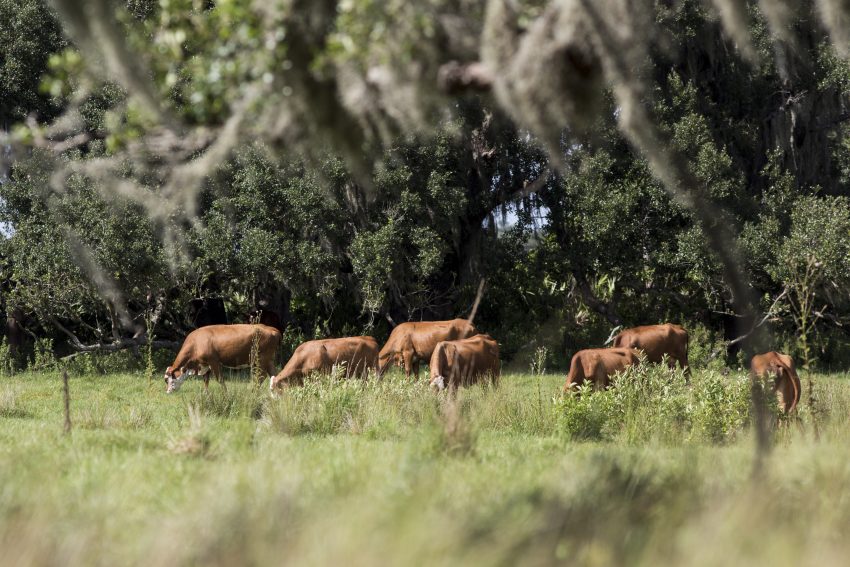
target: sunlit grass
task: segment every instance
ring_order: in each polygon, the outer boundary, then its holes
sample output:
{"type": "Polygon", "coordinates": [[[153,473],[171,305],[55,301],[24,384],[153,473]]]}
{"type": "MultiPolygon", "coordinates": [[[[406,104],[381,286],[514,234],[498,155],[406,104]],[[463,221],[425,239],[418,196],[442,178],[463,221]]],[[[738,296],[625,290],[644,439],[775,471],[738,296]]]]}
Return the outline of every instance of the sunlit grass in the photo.
{"type": "Polygon", "coordinates": [[[61,380],[54,374],[19,374],[0,385],[0,564],[398,564],[538,564],[561,560],[575,564],[727,564],[789,564],[835,562],[850,552],[843,530],[850,518],[850,434],[850,376],[815,376],[820,438],[815,442],[813,417],[804,397],[799,426],[791,422],[779,428],[762,478],[751,479],[754,443],[748,425],[748,404],[740,398],[743,373],[696,372],[689,385],[662,369],[635,375],[617,391],[583,396],[580,400],[561,400],[562,375],[505,374],[498,389],[481,386],[461,390],[455,399],[393,373],[381,381],[346,381],[326,377],[283,391],[277,399],[239,374],[230,376],[226,392],[213,382],[205,393],[200,380],[189,381],[178,394],[165,395],[163,384],[130,374],[70,377],[72,434],[63,436],[61,380]]]}

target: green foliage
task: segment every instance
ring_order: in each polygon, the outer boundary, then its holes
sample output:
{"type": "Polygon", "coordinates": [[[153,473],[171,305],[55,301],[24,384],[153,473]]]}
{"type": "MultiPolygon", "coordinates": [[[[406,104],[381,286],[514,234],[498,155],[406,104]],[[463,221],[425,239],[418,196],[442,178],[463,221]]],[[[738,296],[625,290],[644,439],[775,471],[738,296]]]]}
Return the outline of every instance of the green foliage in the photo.
{"type": "Polygon", "coordinates": [[[818,273],[815,285],[823,283],[840,288],[850,283],[850,216],[850,197],[827,197],[807,196],[795,201],[791,218],[791,232],[784,240],[778,254],[777,276],[787,283],[793,283],[809,261],[813,260],[817,265],[818,273]]]}
{"type": "Polygon", "coordinates": [[[6,337],[0,337],[0,375],[9,376],[13,375],[15,370],[16,364],[11,352],[9,344],[6,337]]]}
{"type": "Polygon", "coordinates": [[[555,410],[561,430],[571,439],[605,439],[627,443],[673,443],[692,442],[727,443],[735,440],[750,422],[749,379],[742,375],[725,376],[717,371],[706,371],[695,374],[688,383],[680,371],[670,371],[663,365],[648,365],[644,364],[627,370],[615,378],[613,388],[595,393],[588,384],[574,392],[555,399],[555,410]]]}
{"type": "Polygon", "coordinates": [[[607,426],[613,422],[616,409],[613,390],[609,390],[593,393],[591,385],[582,385],[575,394],[571,394],[555,400],[555,411],[559,417],[559,427],[569,438],[577,440],[588,439],[601,439],[608,436],[607,426]]]}
{"type": "Polygon", "coordinates": [[[17,162],[12,174],[13,181],[0,185],[0,219],[15,227],[9,243],[13,286],[8,302],[41,315],[73,320],[85,317],[99,317],[109,320],[110,299],[103,286],[116,289],[126,302],[135,301],[145,302],[147,293],[163,288],[168,279],[162,246],[155,235],[152,224],[137,206],[124,203],[108,203],[97,194],[88,180],[80,177],[70,180],[67,192],[60,194],[50,194],[46,156],[36,152],[30,160],[17,162]],[[94,262],[88,274],[81,268],[88,256],[94,262]],[[96,283],[104,279],[108,284],[96,283]]]}
{"type": "Polygon", "coordinates": [[[49,371],[56,368],[57,364],[53,347],[53,341],[48,338],[40,338],[35,341],[33,359],[30,368],[37,371],[49,371]]]}
{"type": "Polygon", "coordinates": [[[817,330],[817,320],[825,307],[846,309],[850,303],[839,290],[850,288],[850,199],[843,197],[826,198],[804,197],[795,204],[791,217],[791,230],[789,236],[785,238],[778,253],[777,276],[784,284],[789,293],[787,304],[797,332],[797,345],[805,367],[809,368],[815,359],[813,344],[817,330]]]}
{"type": "MultiPolygon", "coordinates": [[[[693,441],[676,430],[661,445],[649,437],[617,438],[614,442],[572,441],[559,434],[560,418],[553,410],[543,413],[548,428],[537,424],[535,377],[506,373],[499,389],[462,388],[457,397],[458,422],[452,425],[441,397],[392,373],[387,383],[321,382],[296,405],[287,431],[272,411],[288,407],[286,397],[273,401],[244,381],[229,381],[226,396],[215,383],[207,397],[199,381],[190,381],[178,394],[166,395],[163,388],[150,389],[140,373],[108,376],[70,375],[72,435],[61,436],[62,404],[57,374],[21,374],[0,388],[0,484],[6,488],[0,503],[0,534],[7,557],[26,557],[31,565],[50,565],[61,551],[69,562],[88,564],[119,556],[126,561],[173,565],[240,560],[264,565],[285,557],[296,563],[510,563],[518,556],[537,565],[566,560],[577,565],[620,564],[682,564],[715,558],[717,550],[761,564],[792,565],[822,560],[826,552],[840,560],[848,550],[841,535],[850,515],[833,502],[847,484],[849,392],[848,375],[817,375],[819,401],[824,410],[820,442],[813,443],[807,414],[803,414],[804,428],[782,426],[762,477],[752,477],[752,438],[738,434],[717,445],[698,433],[693,441]],[[262,418],[256,419],[256,400],[263,401],[262,418]],[[68,493],[79,496],[70,506],[68,493]]],[[[646,413],[656,431],[680,414],[681,376],[668,378],[671,408],[646,413]]],[[[543,389],[548,397],[557,390],[563,376],[543,375],[543,389]]],[[[625,395],[635,420],[641,415],[638,390],[625,395]]],[[[695,372],[691,383],[717,384],[720,375],[695,372]]],[[[741,414],[733,397],[719,414],[741,414]]],[[[615,396],[616,388],[585,397],[615,396]]],[[[660,385],[650,371],[643,385],[660,385]]],[[[664,396],[652,394],[643,399],[658,401],[664,396]]]]}
{"type": "Polygon", "coordinates": [[[719,371],[724,368],[726,361],[726,345],[719,333],[703,325],[697,324],[688,326],[689,341],[688,360],[691,367],[719,371]]]}
{"type": "Polygon", "coordinates": [[[46,71],[51,54],[60,52],[66,43],[55,15],[43,0],[1,0],[0,5],[0,128],[7,129],[16,122],[22,121],[31,113],[38,115],[40,119],[47,120],[53,117],[57,111],[57,106],[39,93],[39,81],[46,71]]]}
{"type": "MultiPolygon", "coordinates": [[[[436,109],[433,77],[446,59],[433,43],[452,44],[452,59],[474,61],[482,7],[349,1],[328,12],[315,5],[322,30],[306,27],[308,53],[292,53],[298,22],[283,19],[288,8],[235,2],[131,1],[115,10],[133,51],[150,66],[152,83],[165,100],[167,111],[191,126],[216,127],[233,114],[233,104],[258,84],[270,85],[269,98],[286,98],[305,85],[332,102],[345,95],[370,108],[363,122],[385,148],[378,152],[350,131],[343,137],[376,165],[359,171],[336,143],[301,152],[291,138],[242,144],[214,170],[197,205],[198,222],[178,223],[184,205],[174,206],[173,218],[150,223],[141,207],[116,197],[102,182],[96,160],[133,149],[133,158],[119,163],[119,178],[137,180],[157,203],[163,178],[153,166],[161,160],[137,148],[154,125],[137,100],[115,83],[94,79],[87,56],[62,40],[52,14],[39,1],[5,1],[0,83],[1,114],[49,113],[70,103],[89,142],[54,157],[40,150],[16,161],[0,192],[0,279],[6,311],[18,308],[30,316],[26,330],[52,339],[61,357],[75,348],[59,324],[89,345],[135,336],[158,297],[168,297],[157,335],[179,341],[194,325],[193,300],[213,297],[225,303],[230,321],[240,321],[262,303],[288,326],[284,355],[303,337],[371,333],[382,339],[389,330],[384,321],[451,318],[467,314],[481,277],[488,287],[475,324],[499,338],[504,357],[526,363],[536,347],[549,348],[551,365],[563,367],[574,350],[599,345],[613,326],[678,321],[697,331],[692,346],[696,364],[714,364],[710,356],[720,344],[721,314],[731,311],[731,297],[716,260],[686,208],[670,199],[645,161],[621,135],[617,121],[621,111],[610,92],[599,97],[604,111],[586,137],[564,132],[561,169],[532,194],[523,193],[552,164],[536,143],[486,98],[469,97],[436,109]],[[76,171],[66,181],[50,177],[58,163],[76,171]],[[391,82],[422,84],[423,89],[384,89],[391,82]],[[411,130],[387,127],[385,111],[411,130]],[[351,74],[373,73],[363,85],[351,74]],[[49,104],[34,92],[39,81],[49,104]]],[[[774,63],[769,27],[755,6],[749,28],[760,62],[744,65],[702,2],[653,4],[655,22],[666,38],[647,58],[656,121],[716,203],[729,210],[715,222],[737,227],[746,269],[764,309],[789,285],[789,303],[771,320],[772,348],[788,341],[809,365],[839,361],[848,315],[846,150],[850,136],[837,101],[847,94],[846,67],[807,19],[799,20],[810,65],[793,69],[790,88],[774,63]]],[[[516,21],[529,22],[544,13],[544,3],[520,2],[516,21]]],[[[19,125],[14,138],[33,142],[47,130],[19,125]]],[[[330,114],[316,129],[332,130],[345,122],[343,114],[330,114]]],[[[289,121],[251,109],[249,122],[289,121]]],[[[307,112],[293,98],[292,113],[307,112]]],[[[313,139],[312,130],[294,136],[313,139]]]]}

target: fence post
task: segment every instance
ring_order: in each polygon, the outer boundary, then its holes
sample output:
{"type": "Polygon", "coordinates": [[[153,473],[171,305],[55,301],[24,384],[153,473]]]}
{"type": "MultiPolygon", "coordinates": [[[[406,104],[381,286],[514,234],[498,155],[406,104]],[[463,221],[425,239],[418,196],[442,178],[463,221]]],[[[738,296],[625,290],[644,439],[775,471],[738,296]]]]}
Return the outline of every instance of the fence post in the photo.
{"type": "Polygon", "coordinates": [[[753,412],[756,442],[755,453],[755,459],[752,472],[754,479],[760,477],[763,470],[763,463],[770,451],[770,437],[771,433],[769,420],[770,418],[765,399],[765,383],[763,379],[754,375],[751,379],[751,398],[753,406],[753,412]]]}
{"type": "Polygon", "coordinates": [[[68,435],[71,431],[70,406],[69,380],[67,370],[63,370],[63,386],[64,408],[64,434],[68,435]]]}

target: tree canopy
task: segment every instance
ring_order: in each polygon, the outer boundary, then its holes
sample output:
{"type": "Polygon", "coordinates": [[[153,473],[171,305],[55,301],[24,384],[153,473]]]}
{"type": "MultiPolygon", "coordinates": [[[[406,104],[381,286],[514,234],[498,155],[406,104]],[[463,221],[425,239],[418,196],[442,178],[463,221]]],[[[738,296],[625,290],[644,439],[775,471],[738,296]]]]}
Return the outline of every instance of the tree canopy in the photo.
{"type": "Polygon", "coordinates": [[[9,181],[0,185],[0,225],[11,227],[0,241],[0,276],[5,311],[26,330],[78,351],[137,346],[147,340],[150,324],[162,340],[176,340],[197,323],[198,300],[220,302],[231,321],[244,319],[256,308],[273,313],[293,334],[307,336],[367,332],[382,335],[400,321],[468,314],[480,278],[488,282],[479,325],[500,338],[509,357],[543,343],[562,356],[604,340],[613,326],[673,320],[699,328],[705,342],[719,337],[756,347],[782,344],[814,364],[850,360],[847,325],[850,320],[850,147],[846,10],[839,2],[610,0],[377,2],[366,0],[335,2],[60,1],[6,0],[0,61],[0,126],[5,120],[9,181]]]}

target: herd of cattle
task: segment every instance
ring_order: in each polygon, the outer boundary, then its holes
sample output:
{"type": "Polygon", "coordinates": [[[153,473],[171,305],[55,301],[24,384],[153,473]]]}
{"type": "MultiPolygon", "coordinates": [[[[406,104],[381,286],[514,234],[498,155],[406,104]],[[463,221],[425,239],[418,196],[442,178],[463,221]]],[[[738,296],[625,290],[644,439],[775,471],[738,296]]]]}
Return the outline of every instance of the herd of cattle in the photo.
{"type": "MultiPolygon", "coordinates": [[[[346,377],[363,377],[371,370],[379,377],[392,365],[402,366],[408,379],[413,372],[418,381],[420,361],[430,362],[430,386],[439,389],[452,389],[488,378],[496,386],[500,373],[499,345],[491,336],[479,333],[467,319],[455,319],[450,321],[410,322],[396,325],[380,352],[375,338],[364,336],[314,340],[300,344],[282,370],[276,375],[274,361],[282,336],[276,328],[260,324],[211,325],[196,329],[187,336],[172,365],[167,368],[165,378],[168,394],[178,390],[187,377],[199,374],[207,388],[211,373],[224,385],[221,368],[246,368],[256,356],[256,364],[270,379],[270,390],[303,383],[304,378],[313,373],[329,373],[335,365],[345,369],[346,377]]],[[[564,388],[564,392],[588,382],[598,389],[609,386],[611,376],[639,362],[641,352],[648,363],[667,362],[672,369],[677,362],[688,376],[688,333],[682,326],[667,323],[626,329],[614,337],[612,347],[581,350],[573,356],[564,388]]],[[[751,363],[751,376],[759,378],[773,378],[772,386],[782,410],[791,413],[800,400],[800,382],[792,359],[784,354],[769,352],[753,356],[751,363]]]]}

